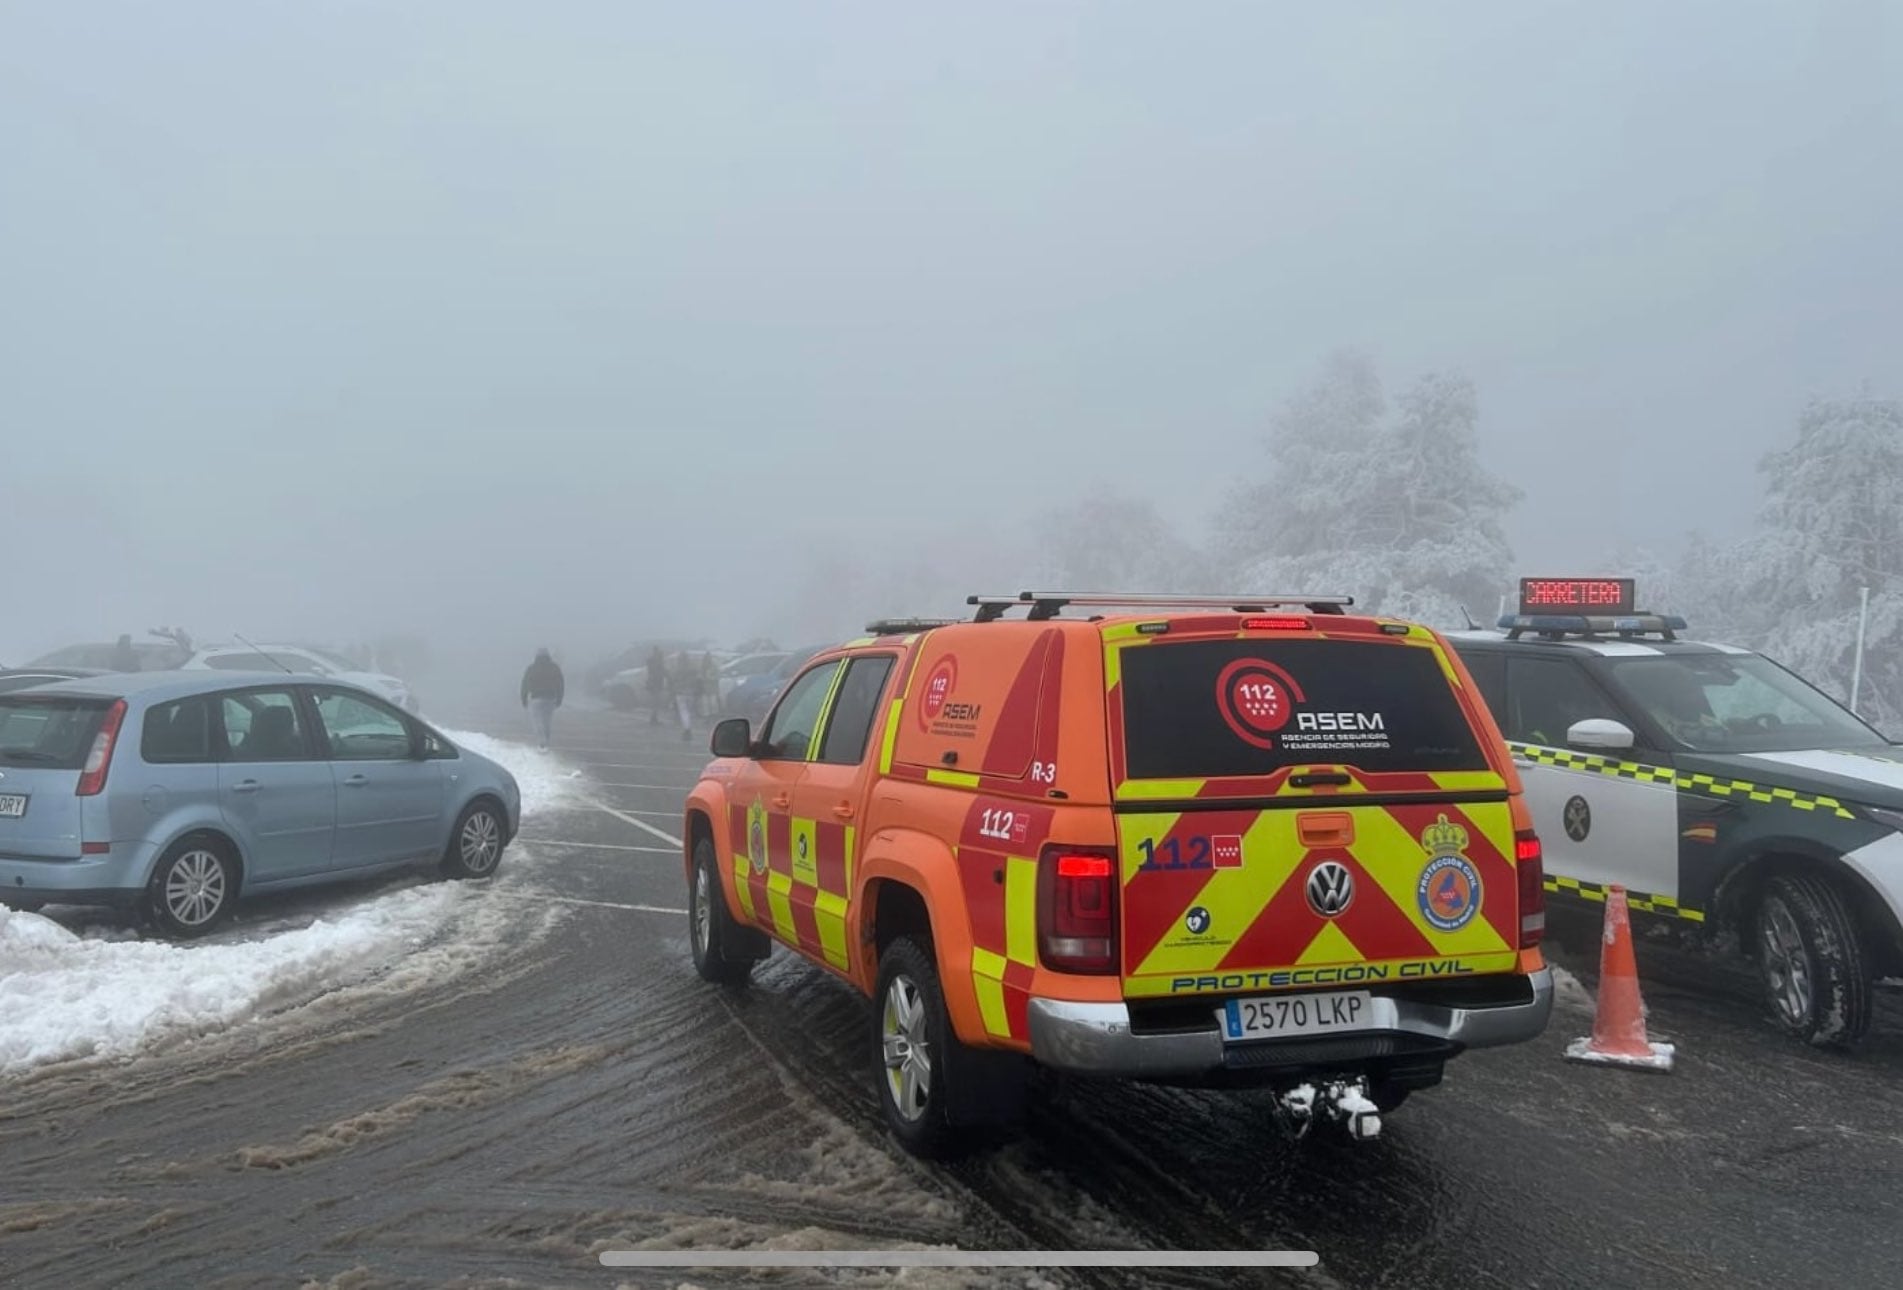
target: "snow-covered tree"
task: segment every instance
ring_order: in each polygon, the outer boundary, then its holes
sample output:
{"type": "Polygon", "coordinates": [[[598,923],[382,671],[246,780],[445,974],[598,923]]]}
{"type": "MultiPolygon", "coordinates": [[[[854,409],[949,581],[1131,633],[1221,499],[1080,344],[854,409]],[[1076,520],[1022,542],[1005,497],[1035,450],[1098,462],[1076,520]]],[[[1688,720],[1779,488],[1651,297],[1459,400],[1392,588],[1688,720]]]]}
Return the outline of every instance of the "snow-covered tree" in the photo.
{"type": "Polygon", "coordinates": [[[1593,568],[1615,575],[1634,578],[1639,610],[1684,617],[1693,638],[1737,642],[1750,635],[1752,628],[1741,611],[1736,590],[1744,563],[1737,548],[1716,546],[1702,531],[1685,534],[1683,547],[1674,555],[1642,545],[1625,544],[1615,547],[1608,558],[1593,568]]]}
{"type": "Polygon", "coordinates": [[[1211,551],[1217,562],[1229,570],[1243,575],[1268,552],[1295,557],[1340,547],[1362,516],[1355,500],[1361,472],[1377,438],[1387,402],[1377,370],[1367,355],[1346,349],[1328,357],[1314,382],[1294,394],[1271,416],[1265,446],[1269,465],[1265,477],[1240,483],[1226,501],[1211,551]]]}
{"type": "Polygon", "coordinates": [[[1244,534],[1263,544],[1239,566],[1249,588],[1308,593],[1349,592],[1368,611],[1412,618],[1445,628],[1464,625],[1463,606],[1479,621],[1487,621],[1507,585],[1512,556],[1501,521],[1522,494],[1482,468],[1479,451],[1477,394],[1467,377],[1449,373],[1427,374],[1397,400],[1397,417],[1382,426],[1383,403],[1370,364],[1353,357],[1334,361],[1319,385],[1285,407],[1270,439],[1270,477],[1242,498],[1273,513],[1244,534]],[[1287,433],[1305,422],[1323,432],[1292,443],[1287,433]]]}
{"type": "Polygon", "coordinates": [[[1870,589],[1870,615],[1860,707],[1865,717],[1892,730],[1903,727],[1903,401],[1866,396],[1810,402],[1800,417],[1796,443],[1763,459],[1766,495],[1757,533],[1742,547],[1736,597],[1753,642],[1840,699],[1849,697],[1861,587],[1870,589]]]}

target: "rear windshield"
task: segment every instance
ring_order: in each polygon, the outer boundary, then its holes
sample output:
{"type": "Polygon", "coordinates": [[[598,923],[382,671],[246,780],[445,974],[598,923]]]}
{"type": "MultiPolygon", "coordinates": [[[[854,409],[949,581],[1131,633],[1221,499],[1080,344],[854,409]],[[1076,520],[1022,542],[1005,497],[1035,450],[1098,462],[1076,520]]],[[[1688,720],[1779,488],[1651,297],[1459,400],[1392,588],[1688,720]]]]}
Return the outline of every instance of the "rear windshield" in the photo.
{"type": "Polygon", "coordinates": [[[1124,648],[1121,657],[1127,779],[1240,777],[1259,775],[1298,764],[1340,764],[1375,773],[1486,770],[1485,756],[1433,652],[1417,646],[1334,640],[1231,640],[1155,644],[1124,648]]]}
{"type": "Polygon", "coordinates": [[[0,766],[71,770],[82,768],[109,702],[105,700],[20,696],[0,696],[0,766]]]}

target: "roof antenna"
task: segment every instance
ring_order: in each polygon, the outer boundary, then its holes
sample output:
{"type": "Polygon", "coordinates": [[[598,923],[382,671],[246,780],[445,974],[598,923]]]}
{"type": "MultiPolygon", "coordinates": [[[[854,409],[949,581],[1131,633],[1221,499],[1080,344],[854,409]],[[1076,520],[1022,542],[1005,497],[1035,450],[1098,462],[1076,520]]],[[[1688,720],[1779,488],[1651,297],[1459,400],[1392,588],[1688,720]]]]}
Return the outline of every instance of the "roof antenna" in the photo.
{"type": "Polygon", "coordinates": [[[1478,630],[1478,625],[1472,618],[1467,606],[1462,602],[1459,607],[1466,625],[1466,630],[1478,630]]]}
{"type": "Polygon", "coordinates": [[[268,661],[275,667],[288,675],[296,675],[293,671],[280,660],[264,651],[241,635],[233,633],[234,638],[268,661]]]}

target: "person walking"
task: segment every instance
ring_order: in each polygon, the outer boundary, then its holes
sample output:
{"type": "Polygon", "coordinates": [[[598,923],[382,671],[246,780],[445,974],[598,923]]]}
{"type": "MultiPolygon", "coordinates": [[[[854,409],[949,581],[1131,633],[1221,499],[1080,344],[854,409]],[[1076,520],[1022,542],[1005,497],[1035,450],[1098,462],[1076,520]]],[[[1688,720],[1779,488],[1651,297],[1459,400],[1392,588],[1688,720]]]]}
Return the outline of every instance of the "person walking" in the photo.
{"type": "Polygon", "coordinates": [[[703,653],[700,663],[700,681],[701,716],[710,718],[718,714],[720,697],[719,688],[719,667],[710,650],[703,653]]]}
{"type": "Polygon", "coordinates": [[[552,737],[552,720],[555,710],[561,706],[565,696],[565,681],[562,671],[552,658],[549,650],[545,647],[538,650],[536,656],[523,675],[521,686],[521,700],[530,715],[541,750],[547,751],[552,737]]]}
{"type": "Polygon", "coordinates": [[[683,649],[677,655],[670,673],[673,683],[674,704],[681,729],[681,740],[686,743],[692,736],[694,694],[698,687],[697,671],[687,651],[683,649]]]}
{"type": "Polygon", "coordinates": [[[649,702],[651,726],[659,724],[663,707],[669,697],[669,678],[665,658],[662,649],[657,645],[651,651],[646,663],[644,680],[649,702]]]}

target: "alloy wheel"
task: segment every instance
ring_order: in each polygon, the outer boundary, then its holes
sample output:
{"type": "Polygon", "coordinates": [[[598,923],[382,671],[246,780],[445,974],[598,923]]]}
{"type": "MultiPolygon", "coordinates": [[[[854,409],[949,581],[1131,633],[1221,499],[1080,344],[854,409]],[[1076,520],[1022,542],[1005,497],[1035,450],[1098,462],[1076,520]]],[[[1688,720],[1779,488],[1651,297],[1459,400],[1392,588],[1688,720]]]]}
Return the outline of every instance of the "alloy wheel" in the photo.
{"type": "Polygon", "coordinates": [[[215,917],[223,905],[226,895],[226,878],[224,866],[217,856],[208,850],[196,849],[181,855],[166,877],[164,895],[167,911],[180,924],[187,927],[202,926],[215,917]]]}
{"type": "Polygon", "coordinates": [[[1812,977],[1809,957],[1794,916],[1784,901],[1773,898],[1765,902],[1761,924],[1763,966],[1769,984],[1772,1001],[1785,1021],[1794,1026],[1801,1026],[1810,1014],[1813,1002],[1812,977]]]}
{"type": "Polygon", "coordinates": [[[918,987],[907,975],[893,977],[887,989],[881,1019],[881,1034],[888,1091],[899,1114],[908,1122],[917,1120],[924,1114],[931,1092],[932,1062],[926,1030],[926,1008],[918,987]]]}
{"type": "Polygon", "coordinates": [[[500,827],[494,816],[485,809],[472,813],[464,823],[459,840],[460,855],[465,866],[471,873],[480,874],[486,872],[495,865],[500,853],[500,827]]]}
{"type": "Polygon", "coordinates": [[[696,867],[693,916],[693,931],[696,953],[704,958],[709,952],[712,913],[710,882],[705,864],[696,867]]]}

